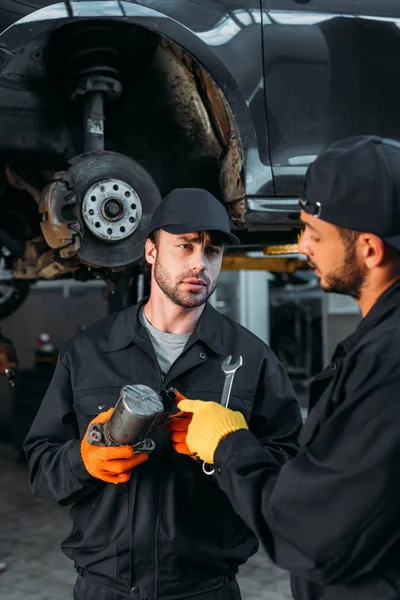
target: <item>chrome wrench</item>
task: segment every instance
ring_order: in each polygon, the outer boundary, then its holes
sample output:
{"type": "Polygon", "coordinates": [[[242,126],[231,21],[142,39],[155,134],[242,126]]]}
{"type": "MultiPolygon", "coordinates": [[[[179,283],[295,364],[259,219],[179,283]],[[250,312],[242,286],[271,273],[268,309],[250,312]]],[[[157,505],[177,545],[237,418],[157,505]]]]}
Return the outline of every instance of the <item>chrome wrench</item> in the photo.
{"type": "Polygon", "coordinates": [[[242,366],[243,362],[242,356],[239,356],[236,362],[232,363],[232,356],[230,355],[222,362],[221,368],[225,375],[225,380],[222,394],[221,403],[225,408],[228,408],[232,386],[235,374],[238,369],[242,366]]]}
{"type": "MultiPolygon", "coordinates": [[[[230,355],[222,362],[221,368],[225,375],[224,387],[223,388],[221,400],[221,405],[228,408],[232,386],[235,374],[238,369],[242,366],[243,362],[242,356],[240,356],[236,362],[232,363],[232,356],[230,355]]],[[[215,472],[214,468],[209,469],[206,467],[210,467],[207,462],[203,462],[202,468],[204,473],[207,475],[211,475],[215,472]]]]}

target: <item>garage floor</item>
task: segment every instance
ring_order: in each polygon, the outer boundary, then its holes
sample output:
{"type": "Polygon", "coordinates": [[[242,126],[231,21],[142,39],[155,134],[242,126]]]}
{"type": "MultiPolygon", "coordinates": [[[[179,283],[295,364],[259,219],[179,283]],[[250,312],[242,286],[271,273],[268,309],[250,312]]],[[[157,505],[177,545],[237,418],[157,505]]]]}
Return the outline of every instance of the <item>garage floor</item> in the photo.
{"type": "MultiPolygon", "coordinates": [[[[43,500],[34,499],[30,493],[27,480],[28,473],[26,465],[14,460],[12,447],[5,443],[0,443],[0,561],[7,562],[7,570],[0,574],[0,599],[5,600],[71,600],[75,572],[70,561],[60,552],[59,543],[69,530],[68,510],[43,500]]],[[[290,600],[291,596],[287,577],[285,573],[271,565],[264,553],[260,552],[243,567],[239,578],[244,600],[290,600]]]]}

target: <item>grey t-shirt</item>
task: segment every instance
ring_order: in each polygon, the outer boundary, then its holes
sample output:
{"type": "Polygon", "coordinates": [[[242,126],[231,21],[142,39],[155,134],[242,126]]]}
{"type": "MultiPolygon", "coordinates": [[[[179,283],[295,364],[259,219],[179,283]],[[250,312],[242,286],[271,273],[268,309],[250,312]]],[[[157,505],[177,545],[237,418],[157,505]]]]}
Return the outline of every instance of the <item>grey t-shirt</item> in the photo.
{"type": "Polygon", "coordinates": [[[179,356],[182,352],[191,334],[174,334],[161,331],[154,327],[154,326],[146,319],[143,308],[140,312],[140,320],[148,332],[154,348],[158,363],[163,374],[167,374],[172,364],[179,356]]]}

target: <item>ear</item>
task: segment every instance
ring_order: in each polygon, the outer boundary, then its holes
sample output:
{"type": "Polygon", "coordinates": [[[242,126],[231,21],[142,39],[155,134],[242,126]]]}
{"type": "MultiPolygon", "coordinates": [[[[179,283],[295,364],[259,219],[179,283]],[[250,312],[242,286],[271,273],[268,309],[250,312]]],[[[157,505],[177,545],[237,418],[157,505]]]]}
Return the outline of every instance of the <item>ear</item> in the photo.
{"type": "Polygon", "coordinates": [[[361,246],[362,257],[367,268],[371,269],[375,267],[380,266],[384,261],[385,250],[385,246],[383,241],[379,236],[372,234],[364,233],[360,235],[359,241],[361,246]]]}
{"type": "Polygon", "coordinates": [[[145,243],[145,257],[146,261],[150,264],[154,264],[156,259],[157,253],[157,249],[155,244],[148,238],[145,243]]]}

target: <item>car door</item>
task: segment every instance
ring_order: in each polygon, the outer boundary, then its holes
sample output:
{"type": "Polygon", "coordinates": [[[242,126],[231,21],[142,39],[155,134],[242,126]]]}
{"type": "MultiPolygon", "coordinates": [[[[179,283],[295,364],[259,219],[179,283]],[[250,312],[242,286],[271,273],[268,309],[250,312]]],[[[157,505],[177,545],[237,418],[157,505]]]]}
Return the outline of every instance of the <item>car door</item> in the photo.
{"type": "Polygon", "coordinates": [[[324,146],[344,137],[366,134],[372,134],[400,139],[400,109],[397,93],[400,83],[400,2],[393,0],[262,0],[263,14],[264,65],[269,142],[275,189],[277,196],[296,196],[301,192],[305,169],[324,146]]]}

